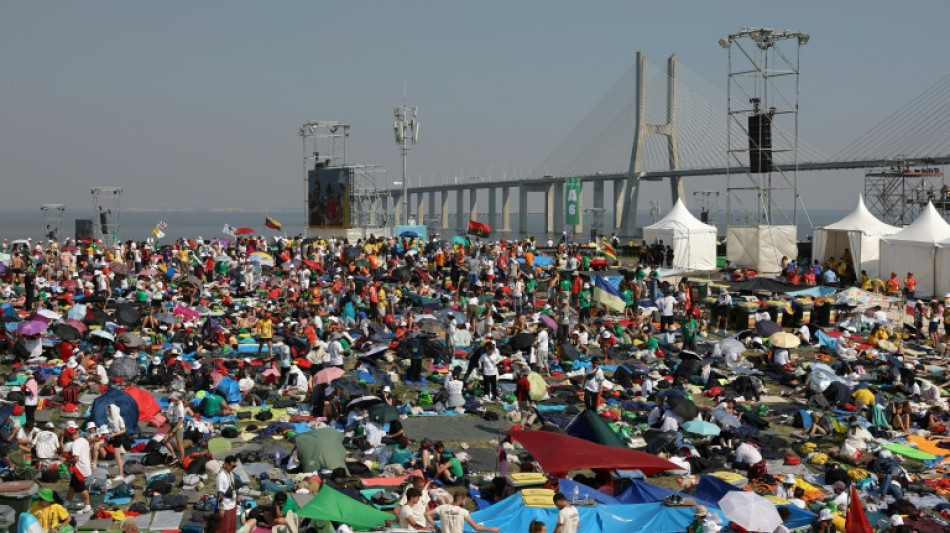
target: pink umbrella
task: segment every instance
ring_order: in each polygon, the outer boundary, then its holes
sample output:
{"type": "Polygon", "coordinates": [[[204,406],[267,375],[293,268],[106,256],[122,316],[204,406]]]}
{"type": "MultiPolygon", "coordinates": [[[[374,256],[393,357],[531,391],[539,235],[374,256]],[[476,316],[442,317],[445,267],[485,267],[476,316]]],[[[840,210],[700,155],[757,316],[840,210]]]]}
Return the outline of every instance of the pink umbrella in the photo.
{"type": "Polygon", "coordinates": [[[558,328],[557,324],[550,316],[543,314],[540,315],[540,320],[546,324],[549,327],[556,330],[558,328]]]}
{"type": "Polygon", "coordinates": [[[43,333],[47,329],[48,325],[47,323],[39,320],[35,320],[26,322],[21,325],[19,331],[21,335],[29,336],[36,335],[43,333]]]}
{"type": "Polygon", "coordinates": [[[200,314],[198,312],[184,306],[178,305],[173,310],[174,314],[180,315],[187,319],[196,319],[200,318],[200,314]]]}
{"type": "Polygon", "coordinates": [[[329,367],[318,372],[315,376],[315,384],[328,384],[344,375],[344,371],[337,367],[329,367]]]}
{"type": "Polygon", "coordinates": [[[151,268],[140,271],[138,275],[141,276],[150,276],[158,274],[158,270],[151,268]]]}
{"type": "Polygon", "coordinates": [[[71,319],[66,321],[66,325],[67,324],[75,328],[83,336],[87,330],[87,326],[80,321],[75,319],[71,319]]]}

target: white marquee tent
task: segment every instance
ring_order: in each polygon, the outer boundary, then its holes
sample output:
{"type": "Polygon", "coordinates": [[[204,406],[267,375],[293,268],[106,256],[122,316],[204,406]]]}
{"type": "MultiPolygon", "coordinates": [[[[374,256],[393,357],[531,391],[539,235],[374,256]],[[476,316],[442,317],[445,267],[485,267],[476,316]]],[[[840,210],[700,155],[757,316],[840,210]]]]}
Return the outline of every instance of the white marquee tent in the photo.
{"type": "Polygon", "coordinates": [[[689,270],[716,270],[716,244],[717,232],[715,227],[702,222],[690,213],[684,202],[680,198],[673,207],[662,219],[651,225],[643,228],[643,239],[649,243],[662,240],[664,244],[670,245],[674,250],[673,268],[689,270]]]}
{"type": "MultiPolygon", "coordinates": [[[[918,281],[916,295],[922,297],[934,296],[937,285],[946,285],[942,279],[938,284],[937,273],[937,257],[938,243],[950,240],[950,226],[936,210],[931,202],[926,207],[913,223],[907,226],[899,232],[881,239],[880,264],[882,274],[896,271],[901,278],[908,272],[913,272],[918,281]]],[[[948,275],[946,270],[941,270],[941,278],[948,275]]]]}
{"type": "Polygon", "coordinates": [[[900,228],[886,224],[869,212],[863,200],[863,195],[859,195],[858,204],[852,212],[838,221],[815,230],[813,239],[812,258],[824,263],[829,257],[840,258],[846,249],[850,249],[856,275],[865,270],[870,278],[880,277],[880,241],[882,237],[898,233],[900,228]]]}

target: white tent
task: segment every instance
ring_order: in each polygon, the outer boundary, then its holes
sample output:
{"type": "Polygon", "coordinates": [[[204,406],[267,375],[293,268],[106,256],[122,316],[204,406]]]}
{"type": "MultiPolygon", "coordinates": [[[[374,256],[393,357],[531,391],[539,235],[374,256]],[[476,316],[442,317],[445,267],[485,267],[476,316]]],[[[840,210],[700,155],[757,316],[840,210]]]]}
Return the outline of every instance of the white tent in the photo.
{"type": "Polygon", "coordinates": [[[674,252],[672,267],[688,270],[716,270],[716,227],[702,222],[690,213],[684,202],[680,198],[670,211],[662,219],[651,225],[643,228],[643,239],[649,243],[660,241],[672,247],[674,252]]]}
{"type": "MultiPolygon", "coordinates": [[[[897,272],[901,279],[906,272],[913,272],[917,282],[916,295],[924,297],[934,295],[937,284],[937,243],[950,240],[950,226],[936,210],[931,202],[926,207],[913,223],[907,226],[899,232],[881,239],[880,264],[882,273],[897,272]]],[[[948,276],[945,269],[941,276],[948,276]]]]}
{"type": "Polygon", "coordinates": [[[882,222],[869,212],[863,200],[863,195],[859,195],[858,204],[852,212],[838,221],[815,230],[813,239],[812,258],[824,263],[829,257],[840,258],[846,249],[850,249],[856,275],[865,270],[871,279],[880,277],[879,259],[880,251],[880,238],[898,233],[901,229],[882,222]]]}
{"type": "Polygon", "coordinates": [[[792,225],[762,225],[760,226],[731,226],[727,228],[726,242],[728,259],[738,266],[753,268],[757,273],[776,273],[780,271],[783,256],[791,259],[798,257],[797,228],[792,225]]]}
{"type": "Polygon", "coordinates": [[[936,253],[935,270],[935,295],[942,300],[945,295],[950,294],[950,240],[939,243],[936,253]]]}

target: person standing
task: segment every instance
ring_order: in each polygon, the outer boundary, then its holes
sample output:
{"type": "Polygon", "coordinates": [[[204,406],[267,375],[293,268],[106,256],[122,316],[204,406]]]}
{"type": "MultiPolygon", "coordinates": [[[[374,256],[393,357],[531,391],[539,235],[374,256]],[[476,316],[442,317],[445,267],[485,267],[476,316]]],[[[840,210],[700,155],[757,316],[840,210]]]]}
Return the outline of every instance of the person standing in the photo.
{"type": "Polygon", "coordinates": [[[33,426],[35,422],[35,414],[38,403],[38,384],[32,371],[27,370],[26,374],[27,380],[24,384],[22,390],[24,397],[24,401],[25,423],[33,426]]]}
{"type": "Polygon", "coordinates": [[[484,399],[496,400],[498,397],[497,385],[498,369],[497,365],[502,359],[493,341],[489,341],[486,345],[485,351],[479,360],[479,370],[481,371],[483,378],[484,399]]]}
{"type": "Polygon", "coordinates": [[[259,343],[257,355],[260,356],[264,345],[266,344],[268,348],[268,355],[273,357],[273,323],[270,312],[266,312],[263,318],[258,322],[257,327],[258,339],[259,343]]]}
{"type": "Polygon", "coordinates": [[[466,523],[475,531],[482,532],[497,533],[501,530],[496,527],[487,527],[477,523],[471,518],[470,513],[465,507],[467,496],[465,492],[460,491],[455,494],[451,504],[442,504],[430,510],[426,513],[426,518],[429,523],[435,523],[437,515],[441,523],[441,528],[442,533],[464,533],[466,523]]]}
{"type": "Polygon", "coordinates": [[[237,464],[236,456],[230,455],[225,458],[224,464],[216,477],[215,486],[218,506],[213,528],[211,528],[211,533],[234,533],[237,529],[237,490],[235,486],[233,471],[237,464]]]}
{"type": "Polygon", "coordinates": [[[538,372],[546,376],[550,376],[550,371],[548,366],[549,346],[549,336],[547,324],[543,322],[539,325],[539,330],[536,338],[537,368],[538,372]]]}
{"type": "Polygon", "coordinates": [[[90,514],[92,511],[89,492],[86,486],[86,480],[92,473],[89,441],[81,435],[77,427],[67,427],[65,434],[67,441],[64,447],[66,453],[64,462],[69,465],[70,477],[69,486],[66,497],[67,504],[71,502],[74,496],[78,493],[81,497],[83,506],[77,513],[82,514],[90,514]]]}
{"type": "Polygon", "coordinates": [[[677,302],[676,298],[669,292],[665,292],[665,295],[659,300],[658,305],[660,312],[660,327],[662,332],[667,332],[671,327],[673,323],[673,315],[677,302]]]}
{"type": "Polygon", "coordinates": [[[594,358],[591,363],[591,367],[588,371],[585,377],[584,388],[584,400],[585,408],[596,412],[600,399],[600,394],[605,378],[603,371],[600,367],[598,358],[594,358]]]}
{"type": "Polygon", "coordinates": [[[558,513],[557,524],[553,533],[577,533],[579,529],[579,514],[576,508],[568,502],[567,498],[563,493],[559,492],[554,495],[554,501],[555,505],[558,509],[558,513]]]}

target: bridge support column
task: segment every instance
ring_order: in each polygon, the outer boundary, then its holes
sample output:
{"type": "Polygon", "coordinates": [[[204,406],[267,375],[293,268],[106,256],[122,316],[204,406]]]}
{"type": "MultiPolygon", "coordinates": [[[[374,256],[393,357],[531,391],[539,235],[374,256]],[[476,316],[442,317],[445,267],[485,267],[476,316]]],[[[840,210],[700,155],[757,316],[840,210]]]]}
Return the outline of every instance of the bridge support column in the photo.
{"type": "Polygon", "coordinates": [[[613,186],[613,202],[614,214],[612,231],[617,231],[621,228],[622,222],[623,211],[625,203],[625,198],[624,194],[625,188],[625,180],[621,179],[612,180],[613,186]]]}
{"type": "MultiPolygon", "coordinates": [[[[470,188],[469,191],[469,220],[478,220],[478,211],[477,196],[478,188],[470,188]]],[[[467,220],[466,222],[466,230],[467,228],[467,220]]]]}
{"type": "Polygon", "coordinates": [[[527,222],[528,220],[528,195],[529,191],[527,186],[523,183],[519,187],[519,233],[522,237],[528,234],[527,222]]]}
{"type": "Polygon", "coordinates": [[[425,221],[424,219],[426,212],[424,204],[425,197],[425,193],[417,193],[416,212],[416,224],[420,225],[424,225],[425,221]]]}
{"type": "MultiPolygon", "coordinates": [[[[426,215],[429,217],[430,221],[434,221],[434,217],[437,213],[435,203],[435,191],[431,191],[427,193],[427,208],[426,215]]],[[[423,219],[422,223],[427,223],[423,219]]]]}
{"type": "Polygon", "coordinates": [[[464,195],[464,189],[458,189],[455,191],[456,197],[456,227],[459,232],[463,234],[467,231],[467,220],[465,220],[464,195]]]}
{"type": "Polygon", "coordinates": [[[449,220],[449,191],[443,189],[440,193],[441,213],[441,229],[446,232],[450,229],[449,220]]]}
{"type": "Polygon", "coordinates": [[[491,187],[487,189],[488,193],[488,210],[486,222],[492,227],[493,231],[497,230],[496,223],[497,210],[496,209],[496,195],[499,189],[498,187],[491,187]]]}
{"type": "Polygon", "coordinates": [[[510,223],[510,195],[512,188],[506,186],[501,188],[502,196],[502,210],[501,231],[506,232],[511,232],[510,223]]]}
{"type": "Polygon", "coordinates": [[[394,194],[392,197],[392,201],[394,202],[394,206],[395,224],[400,224],[403,219],[402,217],[403,207],[402,195],[401,191],[399,194],[394,194]]]}

